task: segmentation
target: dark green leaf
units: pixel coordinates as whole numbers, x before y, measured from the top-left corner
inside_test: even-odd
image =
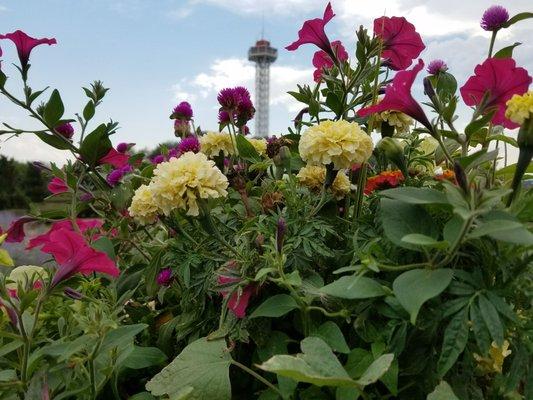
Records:
[[[254,160],[259,160],[260,156],[257,152],[251,143],[242,135],[236,135],[236,144],[238,152],[240,157],[247,159]]]
[[[447,202],[446,196],[441,192],[434,189],[427,188],[405,187],[401,187],[397,188],[385,190],[380,193],[383,196],[411,204],[446,204]]]
[[[107,254],[110,259],[114,260],[117,258],[116,257],[113,244],[110,239],[104,236],[102,236],[92,243],[92,247]]]
[[[294,298],[289,295],[285,294],[279,294],[269,298],[256,308],[249,318],[265,317],[269,317],[276,318],[282,316],[295,309],[299,307],[294,299]]]
[[[384,296],[386,293],[382,286],[376,281],[370,278],[362,276],[344,276],[337,280],[321,288],[320,292],[324,293],[331,296],[347,299],[361,299]]]
[[[64,111],[64,106],[59,93],[55,88],[51,95],[49,100],[45,106],[43,114],[43,119],[51,128],[55,128],[63,115]]]
[[[446,373],[456,362],[460,354],[464,351],[468,338],[469,331],[468,320],[468,309],[465,308],[454,316],[448,325],[444,333],[444,337],[440,357],[438,361],[437,370],[440,377],[443,377]]]
[[[95,113],[95,108],[94,104],[92,100],[90,100],[86,105],[84,108],[83,112],[83,116],[86,121],[88,121],[93,118],[93,117]]]
[[[475,339],[482,354],[484,354],[488,351],[491,342],[489,333],[480,311],[479,307],[474,302],[470,307],[470,319],[472,323],[472,327],[474,334]]]
[[[123,362],[123,366],[132,369],[140,369],[158,365],[162,364],[167,358],[165,354],[159,348],[155,347],[144,347],[134,346],[133,350],[127,357]]]
[[[85,162],[94,167],[102,157],[108,153],[112,146],[111,142],[108,135],[106,124],[101,124],[96,129],[86,136],[80,148],[80,154]]]
[[[311,333],[311,336],[315,336],[322,339],[335,351],[346,354],[350,352],[350,350],[342,333],[340,329],[337,324],[332,321],[328,321],[323,324],[315,331]]]
[[[529,12],[523,12],[517,14],[510,18],[507,22],[502,25],[502,27],[507,28],[520,21],[526,19],[533,18],[533,13]]]
[[[481,314],[490,333],[493,340],[500,346],[502,345],[504,339],[503,332],[504,330],[500,319],[497,311],[493,304],[483,295],[478,296],[478,303]]]
[[[434,391],[427,396],[427,400],[458,400],[460,399],[456,396],[451,387],[446,381],[441,381],[437,386]]]
[[[47,132],[40,131],[36,131],[35,134],[40,139],[47,144],[57,149],[64,150],[70,149],[72,146],[72,144],[66,140],[63,139],[55,135],[46,133]]]

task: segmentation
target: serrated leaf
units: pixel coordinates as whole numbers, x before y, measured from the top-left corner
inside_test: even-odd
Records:
[[[345,299],[363,299],[384,296],[386,293],[382,286],[376,281],[370,278],[362,276],[352,275],[354,276],[344,276],[337,280],[321,288],[319,292],[332,296]]]
[[[446,381],[441,381],[437,386],[434,391],[427,396],[427,400],[458,400],[460,399],[456,396],[451,387]]]
[[[415,324],[418,313],[422,305],[428,300],[438,295],[447,288],[453,278],[453,270],[449,269],[438,269],[434,270],[422,269],[418,269],[405,272],[396,278],[393,283],[393,290],[396,297],[400,303],[410,314],[411,323]]]
[[[468,338],[469,331],[468,320],[468,309],[466,307],[452,318],[445,331],[440,357],[437,366],[438,376],[443,377],[446,373],[455,363],[460,354],[464,351]]]
[[[231,387],[229,377],[229,367],[231,363],[231,358],[224,339],[207,341],[205,337],[191,343],[166,367],[146,384],[146,389],[156,396],[168,395],[172,399],[186,398],[192,400],[231,400]],[[189,397],[183,397],[185,393]]]
[[[264,317],[268,317],[275,318],[280,317],[299,307],[294,299],[294,298],[289,295],[285,294],[280,294],[271,297],[266,300],[260,305],[256,308],[250,316],[250,318]]]

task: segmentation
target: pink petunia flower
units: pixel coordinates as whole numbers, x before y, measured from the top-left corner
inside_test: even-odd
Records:
[[[515,61],[511,58],[489,58],[482,63],[476,66],[474,70],[475,75],[470,77],[467,81],[460,89],[461,95],[466,105],[473,106],[479,106],[487,92],[488,94],[488,100],[485,105],[485,111],[496,108],[496,112],[492,119],[492,124],[501,125],[509,129],[513,129],[520,126],[505,118],[506,103],[514,94],[521,95],[527,92],[528,88],[532,81],[532,77],[528,75],[527,69],[516,67]]]
[[[49,38],[36,39],[29,36],[25,33],[18,29],[17,31],[3,35],[0,35],[0,39],[8,39],[12,41],[15,45],[17,49],[19,59],[23,68],[23,69],[27,66],[32,49],[37,46],[42,44],[46,44],[50,45],[57,44],[56,38],[48,39]]]
[[[67,192],[69,190],[67,185],[63,179],[57,177],[53,177],[47,186],[48,190],[53,194],[59,194]]]
[[[39,235],[31,239],[28,244],[27,249],[30,249],[48,244],[50,241],[51,234],[59,230],[64,230],[75,231],[71,220],[64,220],[58,221],[53,224],[49,231],[41,235]],[[104,222],[100,219],[82,218],[77,218],[76,223],[81,233],[86,233],[88,230],[93,229],[101,228]],[[101,235],[96,234],[91,238],[94,240]]]
[[[411,90],[412,86],[417,75],[424,67],[423,61],[419,60],[417,64],[410,70],[406,70],[398,72],[393,79],[392,83],[387,86],[385,90],[385,96],[378,104],[361,109],[356,113],[360,116],[367,116],[371,114],[378,113],[385,111],[398,111],[410,116],[419,122],[433,133],[433,128],[419,103],[412,97]]]
[[[35,221],[36,219],[32,217],[24,216],[12,222],[9,227],[7,231],[7,236],[5,240],[8,243],[19,243],[23,241],[25,237],[24,226],[27,223]]]
[[[382,57],[386,59],[385,63],[393,70],[403,70],[409,67],[425,48],[419,33],[416,32],[414,25],[410,23],[403,17],[387,17],[383,16],[374,20],[374,34],[383,40],[383,46]]]
[[[256,289],[254,285],[248,285],[242,289],[242,291],[240,294],[237,290],[232,293],[228,301],[227,305],[228,309],[232,311],[237,318],[241,319],[246,316],[246,310],[248,306],[251,296],[255,293]],[[220,275],[218,278],[218,285],[225,285],[241,281],[238,277],[233,277]],[[229,291],[221,291],[222,296],[225,298],[228,296]]]
[[[320,82],[322,75],[324,69],[329,69],[334,66],[334,62],[327,52],[322,50],[315,52],[312,61],[313,65],[316,69],[313,74],[315,82]],[[337,58],[340,62],[344,62],[348,60],[349,56],[341,42],[342,41],[333,41],[331,44],[332,48],[335,53]]]
[[[129,154],[118,152],[115,148],[111,148],[108,153],[99,160],[99,164],[108,164],[113,166],[116,168],[120,168],[124,166],[128,163],[129,158]]]
[[[41,251],[52,255],[59,266],[51,282],[51,287],[55,286],[59,283],[70,278],[77,273],[87,275],[93,272],[100,272],[111,276],[116,277],[121,273],[113,261],[104,253],[96,250],[89,246],[81,234],[65,229],[59,229],[50,234],[48,243],[44,245]]]
[[[332,9],[331,3],[328,3],[324,12],[323,18],[317,18],[305,21],[298,33],[298,39],[284,48],[290,51],[293,51],[297,49],[302,45],[307,44],[314,44],[331,56],[334,57],[330,42],[324,30],[325,26],[335,15]]]

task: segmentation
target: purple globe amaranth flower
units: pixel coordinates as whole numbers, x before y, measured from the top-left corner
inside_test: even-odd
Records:
[[[158,285],[163,286],[168,286],[171,284],[172,278],[172,269],[170,268],[166,268],[162,270],[161,270],[158,275],[156,281]]]
[[[436,59],[432,61],[431,61],[428,66],[427,68],[427,72],[432,75],[436,75],[440,73],[440,72],[444,72],[448,70],[447,64],[442,60],[440,59]]]
[[[219,124],[224,125],[230,123],[231,119],[230,114],[226,111],[219,111],[218,118],[218,120]]]
[[[481,20],[480,25],[484,30],[489,31],[496,31],[502,28],[505,23],[509,20],[509,14],[506,8],[502,6],[496,5],[490,7],[484,12]]]
[[[106,178],[107,183],[111,186],[116,186],[124,176],[124,172],[121,167],[117,169],[115,169],[108,174]]]
[[[187,121],[191,120],[193,116],[193,111],[191,106],[188,102],[184,101],[183,101],[176,106],[173,111],[171,118]]]
[[[123,154],[127,152],[129,148],[129,144],[127,143],[122,142],[117,145],[116,149],[118,152]]]
[[[237,115],[237,126],[244,126],[248,121],[252,119],[255,113],[255,109],[252,102],[250,98],[242,98],[237,108],[236,117]]]
[[[54,128],[57,133],[68,139],[71,139],[74,133],[74,129],[72,125],[71,124],[67,122],[60,125]]]
[[[239,104],[241,99],[241,94],[233,88],[226,88],[221,90],[217,96],[217,100],[219,103],[222,109],[227,110],[235,110]]]
[[[165,161],[165,157],[164,156],[160,154],[153,157],[151,161],[152,161],[153,164],[159,164]]]
[[[234,88],[235,93],[242,99],[250,99],[250,95],[249,91],[245,87],[239,86]]]
[[[178,146],[178,148],[181,153],[190,152],[198,153],[200,150],[200,143],[197,137],[193,135],[191,135],[187,137],[183,139],[182,139]]]
[[[178,148],[171,148],[168,152],[167,157],[168,161],[170,158],[179,158],[181,155],[181,153]]]

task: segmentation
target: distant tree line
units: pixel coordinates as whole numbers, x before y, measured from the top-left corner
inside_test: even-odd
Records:
[[[47,190],[47,178],[42,171],[31,163],[22,163],[10,158],[4,156],[0,156],[0,209],[23,209],[28,207],[31,202],[40,202],[49,194]]]

